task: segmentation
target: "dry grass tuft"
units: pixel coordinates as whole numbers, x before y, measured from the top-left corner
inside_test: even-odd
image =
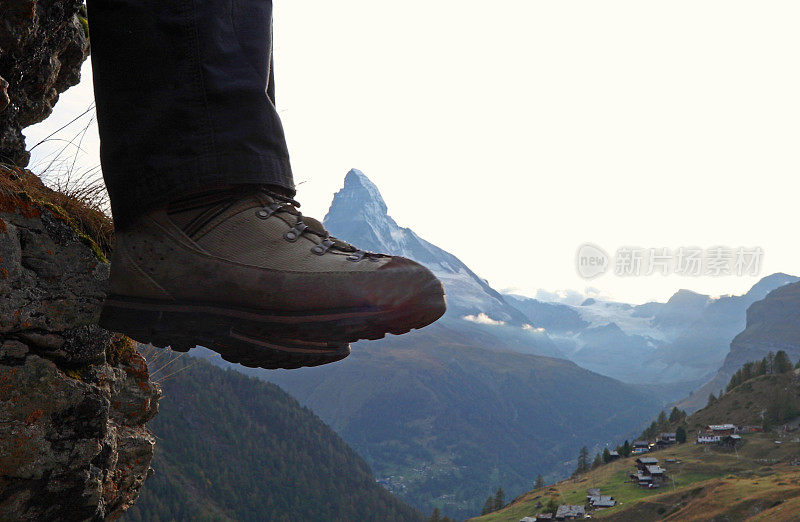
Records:
[[[59,218],[69,222],[78,232],[93,242],[99,250],[99,254],[106,256],[112,251],[114,234],[113,222],[105,211],[106,205],[104,187],[100,181],[88,183],[81,179],[75,180],[65,179],[57,180],[54,189],[47,187],[38,176],[25,169],[7,165],[0,165],[0,211],[7,212],[19,211],[26,215],[40,215],[42,208],[48,208]]]

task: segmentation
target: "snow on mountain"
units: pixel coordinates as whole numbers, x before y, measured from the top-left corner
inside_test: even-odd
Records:
[[[574,308],[582,319],[594,327],[599,327],[614,323],[626,334],[640,336],[658,340],[666,340],[666,334],[655,325],[652,317],[644,317],[636,314],[636,308],[629,304],[609,301],[592,300]]]
[[[544,332],[530,326],[527,316],[515,308],[498,292],[490,286],[454,255],[421,238],[409,228],[401,227],[388,213],[387,206],[375,184],[361,171],[352,168],[346,175],[343,188],[336,193],[324,221],[325,227],[335,236],[352,243],[362,249],[410,258],[426,266],[441,280],[445,288],[448,305],[447,313],[440,322],[467,332],[471,327],[478,336],[491,332],[491,340],[485,340],[497,344],[497,336],[503,337],[502,347],[521,351],[557,355],[557,350]]]
[[[407,257],[423,264],[441,279],[446,289],[448,301],[448,311],[451,315],[457,312],[459,316],[484,314],[495,321],[522,325],[528,321],[523,314],[508,304],[503,297],[456,257],[421,238],[410,229],[401,227],[388,213],[387,207],[378,189],[363,172],[353,169],[347,173],[343,188],[335,194],[329,211],[324,220],[325,227],[335,236],[350,242],[363,249]]]

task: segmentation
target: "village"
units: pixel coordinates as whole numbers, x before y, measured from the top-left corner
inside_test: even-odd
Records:
[[[654,440],[636,440],[630,446],[630,455],[638,455],[628,475],[628,487],[650,489],[657,489],[666,486],[670,480],[669,469],[681,463],[675,458],[663,458],[663,468],[661,461],[651,454],[670,447],[679,443],[677,433],[673,432],[660,433]],[[523,517],[518,522],[529,522],[591,518],[594,512],[616,506],[618,501],[611,495],[602,493],[600,488],[587,488],[585,504],[561,504],[552,512]],[[742,441],[742,434],[763,432],[761,426],[739,426],[729,423],[709,425],[696,433],[694,444],[714,446],[721,449],[735,449]],[[624,458],[618,450],[608,451],[608,462]]]

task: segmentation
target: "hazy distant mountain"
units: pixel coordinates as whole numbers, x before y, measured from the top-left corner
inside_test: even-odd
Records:
[[[714,298],[687,290],[680,290],[665,303],[652,302],[636,306],[593,298],[584,300],[579,306],[544,302],[519,296],[505,296],[517,308],[528,313],[530,322],[535,327],[542,327],[567,358],[588,369],[631,383],[657,385],[683,383],[683,387],[669,386],[671,392],[680,395],[663,398],[676,399],[709,379],[721,366],[734,336],[745,327],[746,308],[772,290],[800,279],[783,273],[764,277],[744,295]]]
[[[747,299],[752,303],[747,310],[746,327],[730,342],[730,348],[720,369],[709,382],[679,403],[681,407],[691,411],[704,406],[710,393],[718,394],[719,390],[724,389],[732,376],[744,363],[761,359],[770,352],[785,350],[793,362],[797,362],[800,357],[800,282],[779,287],[763,296],[773,283],[795,278],[777,273],[767,285],[757,285],[750,291],[754,294]],[[752,302],[760,295],[763,299]]]

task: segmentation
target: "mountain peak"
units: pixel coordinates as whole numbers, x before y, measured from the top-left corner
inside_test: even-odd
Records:
[[[410,229],[402,227],[387,213],[387,207],[377,187],[364,173],[357,169],[352,169],[345,175],[344,186],[334,196],[329,210],[324,220],[325,227],[336,237],[352,243],[362,249],[410,258],[426,266],[443,281],[448,297],[448,315],[461,322],[463,316],[483,313],[494,319],[519,326],[528,322],[528,318],[504,301],[500,295],[456,257],[419,237]],[[526,340],[530,337],[529,332],[524,332]]]
[[[353,217],[358,218],[363,216],[371,218],[388,216],[388,209],[377,186],[361,171],[354,168],[347,173],[344,180],[344,186],[335,194],[326,219],[340,217],[341,211],[346,210],[346,214],[352,213]]]

